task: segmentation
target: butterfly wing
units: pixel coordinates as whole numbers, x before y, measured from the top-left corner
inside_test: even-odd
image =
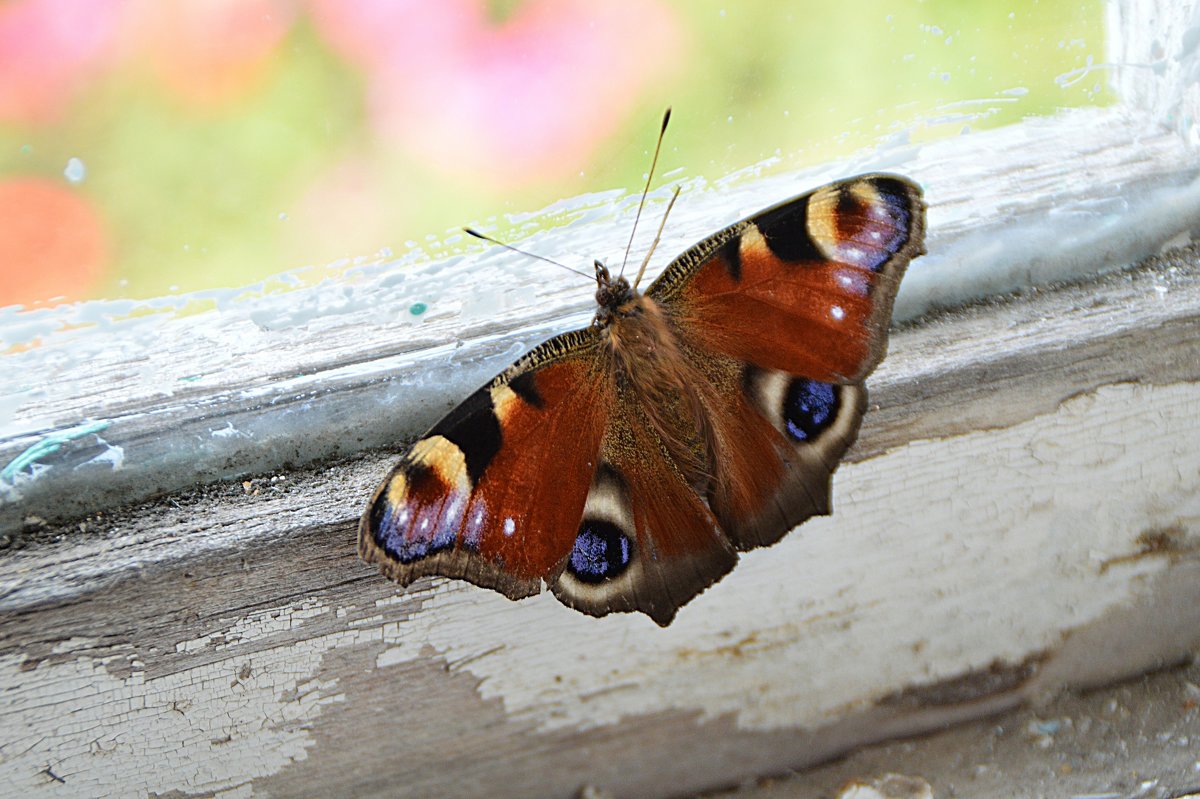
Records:
[[[486,386],[475,392],[410,448],[377,491],[359,525],[359,556],[379,565],[383,573],[404,586],[427,574],[459,578],[499,591],[514,599],[534,594],[560,571],[573,545],[593,478],[608,411],[607,381],[597,362],[601,356],[596,329],[589,328],[561,335],[536,348]]]
[[[924,252],[924,206],[918,186],[896,175],[872,174],[833,183],[742,220],[695,245],[671,264],[646,292],[663,309],[690,360],[704,364],[712,387],[698,392],[706,410],[712,477],[706,498],[724,533],[739,550],[771,544],[809,516],[829,513],[829,477],[857,434],[867,398],[862,382],[883,357],[894,298],[908,261]]]
[[[600,617],[614,611],[641,611],[663,626],[669,625],[679,608],[734,567],[737,557],[712,511],[685,477],[649,416],[653,411],[640,400],[619,391],[601,449],[599,467],[588,494],[580,527],[566,567],[551,586],[554,593],[565,605]]]
[[[646,293],[665,307],[695,349],[724,353],[753,364],[827,382],[848,383],[861,381],[883,358],[895,294],[909,260],[923,252],[924,208],[919,187],[899,176],[875,174],[833,183],[744,219],[702,241],[673,261]]]

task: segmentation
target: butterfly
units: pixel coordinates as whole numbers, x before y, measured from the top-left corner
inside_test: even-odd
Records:
[[[924,206],[919,186],[898,175],[868,174],[831,183],[745,218],[702,240],[674,259],[646,291],[595,262],[597,312],[590,326],[558,335],[535,348],[461,403],[407,450],[371,499],[359,526],[359,555],[402,586],[429,574],[462,579],[518,600],[550,589],[563,604],[590,615],[638,611],[666,627],[680,608],[735,567],[739,552],[773,544],[803,520],[830,513],[830,476],[856,437],[867,402],[864,380],[883,357],[894,298],[908,262],[924,252]]]

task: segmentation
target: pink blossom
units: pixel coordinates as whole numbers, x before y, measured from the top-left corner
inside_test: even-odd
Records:
[[[83,3],[72,0],[15,0],[0,4],[0,119],[29,123],[53,122],[62,115],[75,95],[95,74],[98,66],[112,58],[120,0],[93,0]]]
[[[194,105],[216,107],[237,99],[258,86],[272,64],[280,43],[290,30],[296,13],[294,3],[288,0],[137,0],[130,10],[131,33],[147,54],[158,77],[175,95]]]
[[[673,13],[657,0],[628,0],[618,3],[593,3],[582,0],[535,0],[521,5],[513,17],[498,26],[487,21],[482,1],[341,4],[333,0],[313,0],[314,19],[341,54],[362,65],[368,74],[369,112],[373,128],[388,141],[394,141],[434,169],[506,184],[556,176],[579,167],[638,104],[639,95],[672,72],[682,49],[680,26]]]

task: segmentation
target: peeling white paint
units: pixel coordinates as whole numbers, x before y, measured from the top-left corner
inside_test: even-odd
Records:
[[[210,430],[210,436],[218,438],[252,438],[253,436],[237,429],[232,422],[228,422],[224,428],[214,429]]]
[[[230,797],[251,797],[250,779],[279,771],[291,762],[305,759],[313,741],[305,726],[324,705],[341,699],[329,690],[299,690],[316,672],[323,654],[335,641],[322,640],[295,644],[151,679],[136,665],[125,678],[111,673],[123,665],[119,657],[94,658],[80,657],[66,662],[40,663],[31,673],[22,671],[22,656],[0,657],[5,724],[0,732],[0,765],[9,795],[26,794],[68,797],[122,796],[139,797],[178,791],[190,794],[234,789]],[[48,766],[63,782],[55,782],[44,772]]]
[[[270,635],[289,632],[299,627],[307,620],[328,612],[328,608],[315,599],[306,599],[297,605],[254,612],[227,629],[177,643],[175,649],[176,653],[195,652],[211,647],[217,650],[227,649],[245,641],[259,641]]]
[[[124,465],[125,455],[125,451],[123,447],[110,444],[98,435],[97,437],[98,443],[107,447],[104,451],[79,466],[74,468],[81,468],[90,465],[107,465],[114,471],[122,469]]]
[[[1167,558],[1141,558],[1100,570],[1099,564],[1137,551],[1136,535],[1165,518],[1190,531],[1200,529],[1200,390],[1188,384],[1163,387],[1117,385],[1063,404],[1057,412],[1008,429],[910,445],[840,470],[835,488],[838,515],[806,525],[774,547],[748,554],[730,576],[689,605],[667,630],[636,614],[587,619],[562,607],[548,593],[514,604],[492,592],[444,580],[421,592],[422,609],[403,621],[373,622],[264,649],[262,643],[319,616],[340,619],[353,615],[314,598],[252,615],[221,631],[177,643],[177,652],[223,651],[223,660],[148,679],[141,663],[116,657],[61,659],[94,643],[68,640],[30,671],[21,654],[0,658],[0,692],[5,722],[0,732],[0,768],[15,793],[61,797],[210,792],[236,799],[255,796],[251,782],[306,758],[323,708],[347,699],[337,680],[321,670],[323,657],[337,648],[384,644],[374,663],[381,670],[439,653],[449,666],[480,678],[479,693],[545,730],[586,728],[666,711],[698,712],[703,719],[730,715],[741,728],[755,730],[818,725],[904,687],[954,677],[997,660],[1017,661],[1056,644],[1065,631],[1095,620],[1136,595],[1144,579],[1167,567]],[[401,589],[381,607],[406,600]]]
[[[976,433],[941,441],[920,441],[837,472],[834,516],[810,522],[773,547],[748,553],[730,575],[682,610],[676,621],[663,631],[642,616],[614,615],[585,623],[561,610],[548,593],[509,607],[505,599],[486,591],[438,591],[404,627],[404,638],[428,643],[481,679],[481,693],[544,728],[584,728],[617,722],[622,716],[694,708],[706,719],[729,714],[745,729],[813,726],[907,686],[954,677],[997,660],[1016,663],[1059,642],[1064,631],[1086,624],[1132,599],[1145,576],[1165,568],[1166,559],[1141,559],[1100,572],[1097,561],[1137,552],[1136,536],[1168,509],[1179,509],[1178,524],[1200,530],[1200,393],[1193,384],[1162,387],[1119,385],[1068,401],[1056,412],[1006,430]]]
[[[376,658],[376,667],[380,668],[405,662],[412,660],[413,654],[409,647],[399,646],[394,646],[387,649]]]

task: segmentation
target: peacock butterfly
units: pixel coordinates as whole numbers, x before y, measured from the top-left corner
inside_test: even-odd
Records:
[[[909,260],[923,253],[924,207],[920,188],[903,176],[869,173],[823,186],[741,220],[699,242],[677,257],[643,294],[624,277],[595,262],[597,314],[589,327],[563,333],[538,346],[459,405],[409,448],[374,495],[359,525],[359,555],[403,586],[429,574],[459,578],[518,599],[537,594],[545,584],[563,604],[593,616],[638,610],[666,627],[681,607],[732,569],[738,552],[773,544],[806,518],[830,513],[830,476],[857,435],[867,399],[864,380],[884,356],[894,297]]]

